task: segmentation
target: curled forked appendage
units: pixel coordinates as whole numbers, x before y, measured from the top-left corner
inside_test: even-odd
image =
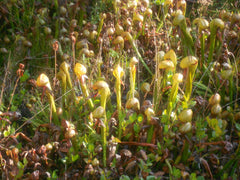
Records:
[[[61,70],[66,74],[67,80],[67,85],[71,90],[72,88],[72,84],[69,72],[70,66],[67,62],[64,61],[60,66],[60,70]]]
[[[103,25],[104,21],[106,18],[107,17],[105,13],[102,13],[100,16],[100,21],[97,32],[97,38],[98,38],[102,30]]]

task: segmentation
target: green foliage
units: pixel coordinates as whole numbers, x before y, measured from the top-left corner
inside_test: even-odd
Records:
[[[173,177],[179,179],[177,178],[181,178],[181,173],[180,169],[178,169],[174,167],[173,168]]]
[[[204,121],[206,120],[202,118],[198,118],[196,121],[196,135],[199,141],[200,141],[207,136],[206,131],[208,122],[206,121]]]
[[[213,138],[221,136],[223,133],[222,128],[221,130],[222,125],[220,120],[216,119],[211,119],[208,117],[206,117],[209,127],[214,130],[212,134]]]
[[[46,178],[49,180],[54,180],[58,179],[57,171],[59,170],[54,170],[53,173],[52,173],[50,178]]]
[[[155,5],[160,5],[165,4],[163,3],[167,0],[155,0],[153,3],[157,4]]]
[[[30,78],[30,74],[28,70],[26,70],[23,75],[20,79],[21,84],[22,83],[25,82]]]
[[[190,178],[190,180],[204,180],[206,179],[202,176],[197,176],[196,173],[191,173]]]
[[[125,175],[122,175],[120,178],[120,180],[130,180],[129,176]]]
[[[7,127],[6,131],[5,129],[3,133],[4,137],[6,137],[10,135],[13,135],[15,132],[15,128],[10,126],[7,126]]]
[[[209,94],[213,94],[213,93],[210,88],[203,84],[204,83],[198,82],[193,82],[193,87],[194,85],[196,89],[197,88],[196,92],[200,95],[205,95],[206,93]]]
[[[18,168],[18,174],[13,178],[16,180],[21,178],[24,174],[24,169],[27,165],[28,161],[27,161],[26,157],[24,157],[23,162],[23,163],[19,161],[17,164]]]

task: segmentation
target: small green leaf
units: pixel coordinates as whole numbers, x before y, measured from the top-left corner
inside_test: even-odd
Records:
[[[159,5],[161,5],[165,3],[165,0],[155,0],[154,3],[154,4]]]
[[[141,129],[139,125],[138,124],[134,124],[134,128],[133,126],[134,130],[134,131],[137,135],[139,133]]]
[[[25,82],[30,76],[29,72],[27,71],[29,70],[26,70],[23,75],[20,79],[20,82]]]
[[[109,55],[112,57],[119,58],[119,53],[115,51],[112,49],[109,50]]]
[[[197,180],[196,173],[191,173],[190,178],[190,180]]]
[[[58,178],[57,174],[57,170],[54,170],[52,174],[51,180],[52,179],[57,179]]]
[[[169,130],[169,126],[168,125],[164,125],[164,133],[167,133]]]
[[[25,156],[23,160],[24,166],[26,166],[28,162],[26,157]]]
[[[176,178],[181,178],[181,171],[178,169],[174,167],[173,168],[173,176]]]
[[[215,131],[214,133],[213,131],[213,135],[217,135],[215,136],[218,137],[223,133],[219,125],[219,121],[218,120],[213,118],[214,119],[211,119],[208,117],[206,118],[208,123],[209,127]]]
[[[120,180],[130,180],[129,176],[125,175],[122,175],[120,178]]]
[[[240,131],[240,124],[239,123],[235,123],[235,126],[238,131]]]
[[[11,105],[11,111],[17,111],[18,107],[13,105]]]
[[[157,178],[154,176],[147,176],[147,178],[145,179],[150,180],[155,180]]]
[[[202,176],[198,176],[197,179],[198,180],[204,180],[206,179]]]
[[[193,82],[193,86],[197,86],[195,87],[200,90],[198,92],[200,95],[201,93],[200,94],[201,90],[205,93],[207,90],[209,94],[213,94],[213,93],[210,88],[200,82]]]
[[[131,115],[130,116],[129,118],[131,124],[132,123],[137,119],[137,114],[135,112]]]
[[[71,158],[72,162],[75,162],[77,159],[78,161],[79,155],[77,154],[75,155],[71,155]]]
[[[128,133],[125,137],[127,140],[132,134],[132,133]]]
[[[89,145],[88,143],[88,150],[91,152],[95,151],[94,150],[94,144],[90,143]]]
[[[22,147],[22,143],[18,143],[16,146],[16,148],[21,149]]]
[[[14,134],[15,133],[15,129],[16,128],[12,127],[10,129],[10,134]],[[9,125],[9,127],[10,127],[10,126]]]
[[[9,131],[4,130],[3,134],[5,138],[6,137],[9,136],[10,132],[9,134]]]
[[[15,180],[21,178],[23,175],[24,169],[24,165],[19,161],[17,164],[17,165],[19,169],[18,173],[14,178]]]

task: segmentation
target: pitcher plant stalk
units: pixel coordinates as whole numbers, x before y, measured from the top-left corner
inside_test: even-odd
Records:
[[[154,117],[154,113],[155,114],[153,109],[152,108],[148,108],[145,110],[145,114],[147,117],[147,124],[151,126],[150,127],[148,130],[147,135],[147,143],[151,143],[151,141],[153,137],[154,129],[154,125],[151,125],[151,119],[153,115]]]
[[[78,79],[79,79],[81,88],[84,96],[87,100],[88,105],[90,110],[92,111],[94,107],[94,105],[91,98],[89,98],[89,94],[85,80],[87,78],[86,74],[87,70],[85,66],[79,63],[76,63],[74,69],[74,71]]]
[[[116,95],[117,99],[117,104],[118,118],[119,122],[118,133],[118,138],[121,139],[122,131],[122,125],[123,121],[122,117],[122,113],[121,96],[121,78],[123,77],[124,73],[124,72],[120,65],[118,63],[115,69],[114,68],[113,74],[116,79],[115,86]]]
[[[117,21],[120,15],[119,11],[120,3],[122,3],[118,0],[114,0],[112,1],[114,10],[116,17]]]
[[[159,66],[160,60],[161,62],[164,58],[165,52],[163,51],[159,51],[158,53],[156,49],[156,52],[154,60],[156,62],[155,67],[154,85],[153,100],[154,111],[158,114],[158,111],[161,97],[161,93],[158,92],[161,92],[161,83],[162,77],[159,70]]]
[[[144,37],[145,33],[145,30],[146,22],[148,18],[151,18],[152,14],[152,10],[150,8],[146,9],[146,11],[144,12],[144,16],[142,30],[142,34]]]
[[[198,63],[198,59],[196,57],[192,56],[188,56],[184,58],[183,58],[181,62],[180,61],[180,66],[181,68],[186,70],[187,72],[187,78],[185,91],[184,98],[185,96],[184,108],[187,108],[188,105],[187,104],[190,98],[192,91],[192,85],[196,69],[197,69]]]
[[[163,60],[171,60],[174,66],[175,67],[171,68],[170,69],[173,75],[175,73],[177,65],[177,57],[175,51],[172,49],[170,50],[165,54],[163,58],[165,59]]]
[[[69,72],[69,68],[70,68],[69,64],[64,61],[60,66],[60,70],[64,72],[66,74],[67,86],[71,91],[73,102],[75,102],[76,97],[75,92],[72,85],[71,78]],[[69,102],[68,103],[69,105]]]
[[[164,75],[161,86],[163,88],[165,88],[167,83],[168,77],[168,72],[171,71],[176,71],[174,70],[175,68],[174,63],[170,60],[162,60],[164,61],[160,61],[159,64],[159,68],[160,70],[164,70]]]
[[[165,91],[166,85],[167,85],[167,81],[169,81],[168,75],[170,71],[173,72],[174,72],[176,68],[175,67],[174,62],[170,60],[164,60],[159,62],[159,69],[164,71],[164,75],[161,83],[161,88],[159,93],[162,95],[163,92],[161,91]],[[168,113],[165,111],[167,110],[163,111],[163,115],[164,115],[162,119],[160,120],[167,125],[170,123],[168,116],[169,115],[165,113]]]
[[[65,109],[66,107],[66,94],[65,96],[67,86],[66,79],[66,75],[61,69],[57,74],[57,78],[60,82],[61,84],[62,98],[62,109]]]
[[[169,9],[173,7],[173,0],[166,0],[164,3],[162,8],[159,8],[158,16],[160,16],[160,21],[161,20],[159,24],[158,25],[156,32],[160,32],[159,31],[162,27],[165,22],[165,20],[167,16]],[[163,10],[163,13],[160,15],[161,9]]]
[[[192,129],[192,121],[193,113],[192,109],[183,109],[178,116],[178,120],[180,121],[179,132],[187,137],[188,135],[188,133],[190,133]],[[181,152],[178,156],[175,161],[175,164],[177,164],[181,161],[185,163],[187,159],[188,159],[190,155],[189,150],[189,142],[188,140],[184,140],[184,146],[183,144]]]
[[[93,85],[93,89],[98,90],[99,95],[100,93],[101,108],[102,106],[105,112],[104,119],[104,120],[103,124],[101,128],[102,143],[103,149],[103,166],[106,167],[107,155],[107,134],[108,124],[106,114],[106,106],[107,100],[110,95],[110,90],[108,84],[104,81],[98,81]]]
[[[178,26],[181,30],[182,33],[181,37],[182,43],[183,41],[184,50],[186,57],[190,52],[190,55],[194,55],[194,45],[192,37],[190,33],[187,29],[187,25],[185,16],[181,14],[177,14],[179,15],[176,15],[173,21],[173,24],[174,26]],[[188,51],[189,49],[189,53]]]
[[[132,57],[130,60],[129,66],[130,70],[130,80],[129,78],[130,82],[130,89],[129,93],[130,92],[129,96],[130,98],[134,98],[135,89],[136,73],[136,65],[138,62],[137,58],[136,57]]]
[[[201,52],[200,67],[202,70],[202,65],[205,61],[205,41],[207,37],[207,34],[205,32],[205,28],[206,30],[209,26],[209,24],[207,20],[202,18],[196,18],[195,20],[194,18],[193,24],[197,24],[198,28],[198,32],[200,41],[201,48]]]
[[[144,25],[143,26],[144,16],[137,12],[133,12],[133,18],[132,19],[133,23],[136,22],[140,24],[142,24],[142,29]],[[141,35],[142,31],[140,31],[135,35],[134,36],[135,40],[136,39]]]
[[[203,32],[201,35],[200,39],[201,51],[200,67],[201,70],[203,66],[203,65],[205,62],[205,49],[206,45],[205,47],[205,41],[207,38],[207,34]]]
[[[171,117],[172,109],[173,109],[177,99],[178,90],[179,86],[179,82],[180,84],[183,80],[183,75],[179,73],[175,73],[177,74],[174,74],[172,80],[173,78],[173,81],[170,95],[169,96],[169,100],[167,110],[168,119],[169,121]]]
[[[210,23],[210,46],[208,58],[208,65],[212,62],[213,58],[213,54],[215,47],[216,39],[217,31],[218,29],[223,30],[224,28],[224,23],[221,19],[217,18],[213,19]]]
[[[102,29],[104,22],[105,18],[106,20],[106,14],[104,13],[103,12],[100,16],[100,20],[99,25],[97,31],[97,40],[98,38],[99,37],[102,30]]]
[[[50,108],[52,112],[51,111],[53,118],[53,123],[56,125],[60,125],[56,111],[56,108],[54,98],[52,94],[52,90],[49,79],[43,72],[37,79],[36,84],[38,87],[42,87],[43,89],[43,93],[47,92],[46,93],[46,94],[49,100]],[[51,120],[50,121],[51,123]]]
[[[173,0],[165,0],[163,7],[164,9],[164,14],[165,16],[168,12],[168,9],[172,7],[173,7]]]

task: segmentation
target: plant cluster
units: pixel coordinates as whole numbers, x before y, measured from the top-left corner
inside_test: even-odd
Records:
[[[0,100],[0,174],[3,179],[151,179],[226,179],[239,177],[240,148],[239,144],[240,128],[239,90],[238,73],[240,58],[240,15],[238,11],[222,10],[214,14],[207,14],[206,10],[200,11],[201,16],[188,17],[186,0],[144,0],[67,1],[56,0],[52,1],[13,1],[0,1],[0,20],[3,24],[0,29],[1,47],[0,46],[1,59],[6,61],[0,63],[5,67],[1,74],[2,85]]]

